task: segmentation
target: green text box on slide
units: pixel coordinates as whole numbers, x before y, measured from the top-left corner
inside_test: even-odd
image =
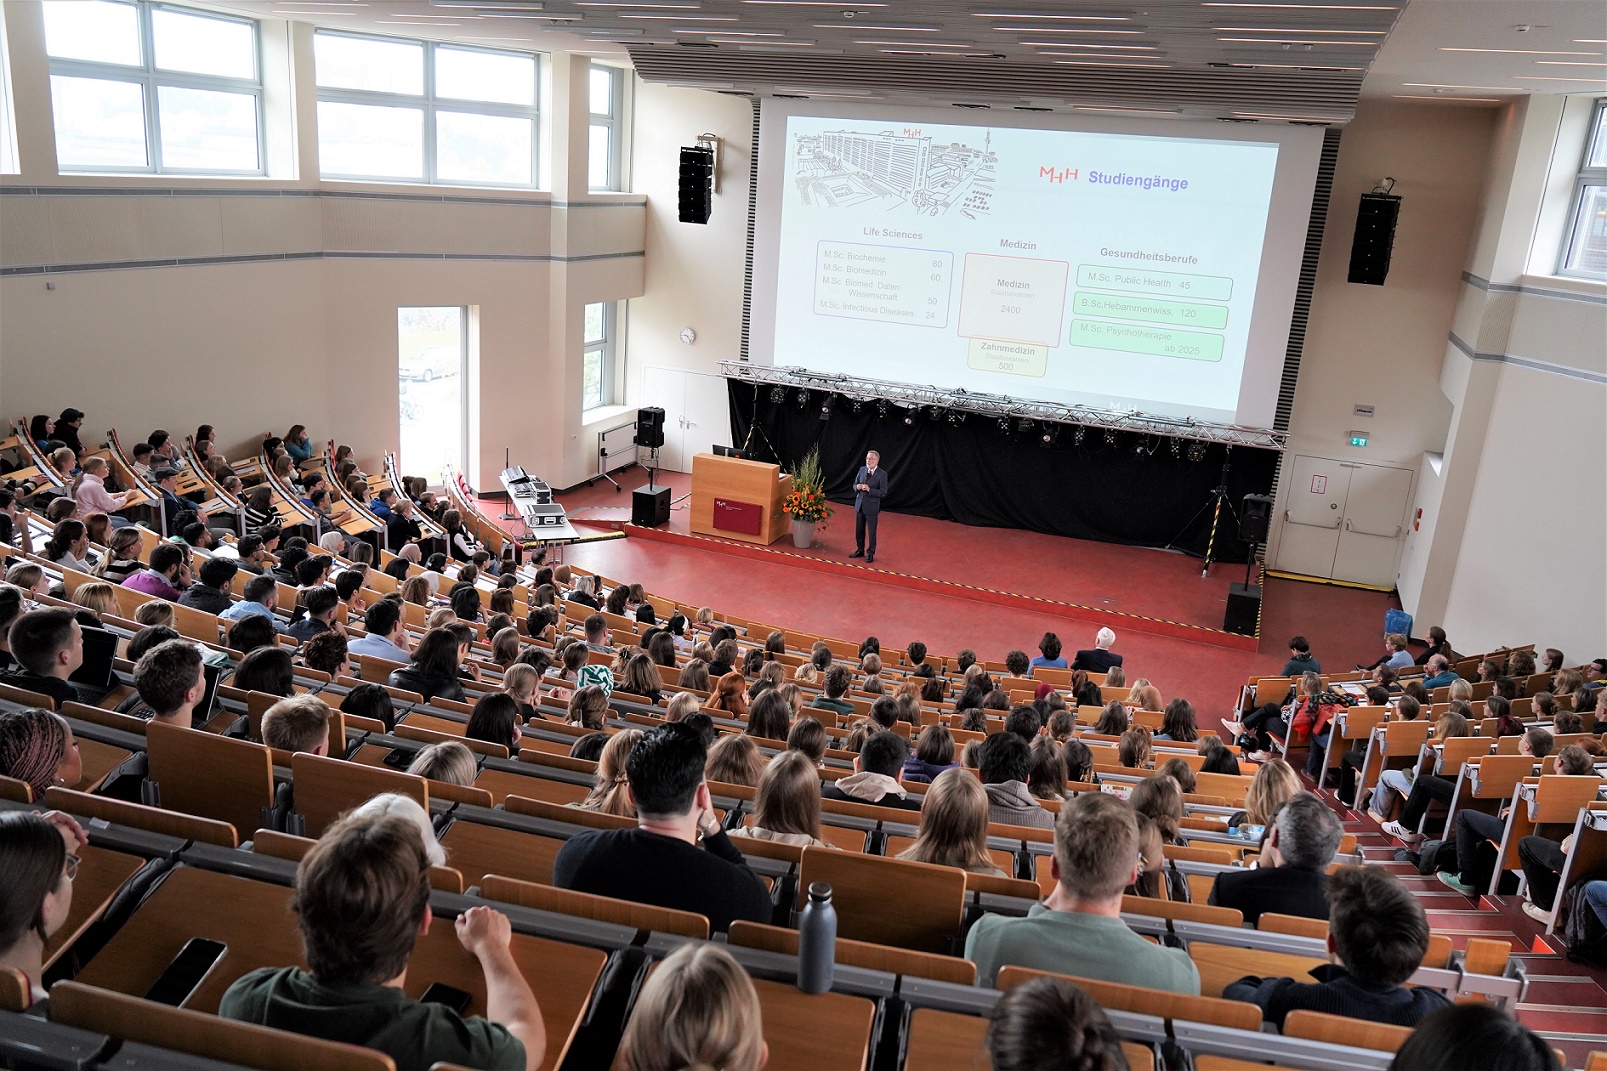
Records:
[[[1073,315],[1095,316],[1175,325],[1191,328],[1223,328],[1227,325],[1228,311],[1227,306],[1164,299],[1078,291],[1074,296]]]
[[[1230,299],[1233,287],[1232,278],[1158,271],[1143,268],[1084,264],[1077,268],[1076,286],[1162,296],[1226,301]]]
[[[1068,342],[1073,346],[1219,363],[1222,357],[1223,337],[1219,335],[1177,330],[1165,327],[1140,326],[1092,320],[1073,319]]]

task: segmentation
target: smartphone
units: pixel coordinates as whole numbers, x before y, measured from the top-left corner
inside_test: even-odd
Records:
[[[213,966],[226,953],[227,945],[218,941],[202,938],[191,938],[144,995],[145,999],[177,1008],[190,996]]]
[[[460,1016],[466,1011],[472,1000],[472,995],[466,991],[440,983],[432,983],[425,990],[421,997],[422,1002],[445,1004]]]

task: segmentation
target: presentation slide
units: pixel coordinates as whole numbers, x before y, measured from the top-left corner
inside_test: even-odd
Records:
[[[1087,405],[1220,422],[1270,424],[1293,298],[1293,279],[1284,279],[1278,299],[1258,302],[1268,270],[1267,244],[1280,156],[1279,141],[950,124],[792,114],[785,117],[785,139],[764,144],[766,166],[779,169],[778,205],[771,205],[774,261],[772,363],[910,384],[939,386],[1067,405]],[[1261,389],[1245,390],[1251,367],[1260,368]],[[1276,348],[1248,361],[1256,346]]]

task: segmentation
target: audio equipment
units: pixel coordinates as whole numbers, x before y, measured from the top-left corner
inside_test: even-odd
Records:
[[[664,443],[664,425],[665,411],[659,407],[646,407],[638,409],[636,433],[633,441],[636,445],[653,449],[661,448]]]
[[[700,224],[707,224],[712,212],[713,181],[715,154],[710,147],[682,147],[680,153],[678,192],[678,218],[680,222]]]
[[[1264,543],[1269,533],[1271,511],[1273,507],[1273,498],[1263,495],[1250,494],[1243,497],[1239,529],[1239,537],[1241,541],[1251,544]]]
[[[1383,286],[1389,270],[1395,232],[1401,201],[1401,197],[1377,193],[1369,193],[1361,196],[1348,271],[1348,282]]]
[[[1225,631],[1243,635],[1254,635],[1259,621],[1262,596],[1261,587],[1234,582],[1230,586],[1223,626]]]
[[[632,499],[632,524],[641,527],[655,528],[668,522],[671,508],[670,487],[659,487],[643,486],[634,489]]]

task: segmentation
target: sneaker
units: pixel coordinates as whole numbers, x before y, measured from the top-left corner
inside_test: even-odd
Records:
[[[1471,897],[1476,895],[1475,887],[1465,884],[1462,880],[1460,874],[1452,874],[1445,872],[1437,872],[1436,877],[1443,884],[1462,895]]]
[[[1246,758],[1251,761],[1259,763],[1267,762],[1271,757],[1270,753],[1266,751],[1252,751],[1247,754]]]
[[[1407,829],[1397,821],[1383,822],[1381,827],[1383,832],[1407,844],[1415,844],[1424,840],[1423,836]]]
[[[1550,924],[1552,912],[1526,900],[1521,906],[1526,915],[1543,924]]]
[[[1224,720],[1221,725],[1235,738],[1243,735],[1244,729],[1242,722],[1228,720]]]

